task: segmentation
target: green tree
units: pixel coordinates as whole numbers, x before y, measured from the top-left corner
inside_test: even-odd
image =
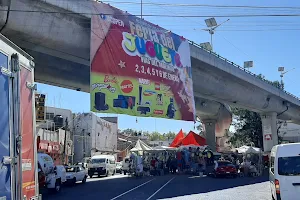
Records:
[[[164,141],[170,139],[174,139],[176,135],[175,133],[171,132],[166,133],[162,134],[156,131],[154,132],[153,132],[147,135],[149,138],[149,140],[153,141],[158,140],[162,140]]]
[[[150,133],[147,131],[142,132],[140,131],[136,131],[132,129],[127,129],[123,130],[120,130],[118,131],[119,133],[134,136],[146,136],[152,141],[159,140],[163,140],[174,139],[176,135],[176,133],[170,131],[167,133],[162,134],[156,131]]]
[[[176,133],[169,131],[168,133],[164,134],[166,140],[170,140],[175,138],[176,137]]]
[[[149,136],[149,138],[151,141],[160,140],[163,138],[163,135],[159,134],[161,133],[154,131],[156,132],[152,132]]]
[[[120,132],[127,135],[132,135],[133,136],[134,135],[136,131],[135,131],[132,129],[131,129],[127,128],[129,129],[125,129],[122,131]]]
[[[257,76],[257,77],[263,80],[264,80],[274,86],[279,89],[283,89],[282,90],[284,89],[284,84],[282,84],[278,81],[272,81],[266,80],[264,75],[260,74]]]
[[[235,117],[235,121],[234,125],[236,130],[236,133],[231,137],[229,141],[233,146],[237,147],[237,146],[254,144],[254,146],[262,148],[263,146],[262,125],[261,118],[259,114],[245,109],[234,108],[232,110]]]
[[[204,136],[205,136],[204,127],[203,123],[201,122],[200,121],[199,125],[196,126],[196,128],[199,132],[199,135]]]

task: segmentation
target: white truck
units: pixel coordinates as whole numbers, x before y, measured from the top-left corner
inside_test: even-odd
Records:
[[[35,129],[35,94],[36,86],[34,82],[34,65],[33,58],[0,33],[0,111],[1,115],[0,120],[0,199],[11,200],[26,200],[41,199],[38,189],[37,164],[37,147]]]
[[[40,189],[44,187],[45,188],[49,189],[55,192],[60,192],[62,184],[66,182],[66,171],[64,166],[63,165],[59,165],[55,166],[52,158],[47,154],[42,153],[38,153],[38,171],[39,185]]]
[[[102,175],[108,176],[109,174],[114,175],[116,172],[116,161],[114,156],[112,155],[93,155],[88,165],[88,175],[92,178],[94,174],[97,174],[99,178]]]

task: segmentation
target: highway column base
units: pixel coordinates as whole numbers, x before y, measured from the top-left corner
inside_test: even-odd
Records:
[[[215,130],[216,120],[205,120],[201,121],[203,122],[205,126],[206,138],[206,142],[209,147],[210,147],[213,152],[216,152],[217,148],[216,150],[216,137]]]
[[[275,112],[268,112],[270,113],[265,113],[261,114],[262,125],[263,139],[263,148],[265,152],[267,152],[271,151],[272,147],[278,144],[277,125],[277,113]]]

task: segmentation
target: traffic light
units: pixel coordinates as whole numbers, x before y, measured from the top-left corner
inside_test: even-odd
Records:
[[[45,119],[45,97],[47,97],[43,94],[35,94],[35,103],[36,117],[36,121],[44,121]]]

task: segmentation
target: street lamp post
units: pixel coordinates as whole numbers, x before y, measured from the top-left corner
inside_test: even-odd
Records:
[[[284,74],[285,74],[295,69],[296,68],[293,68],[289,70],[285,71],[285,68],[283,67],[278,67],[278,72],[280,72],[280,76],[281,80],[280,85],[281,85],[281,89],[284,89],[284,85],[283,78]]]
[[[225,21],[219,24],[218,25],[215,19],[215,18],[208,18],[210,19],[206,19],[205,22],[208,28],[207,29],[203,29],[201,30],[208,31],[211,37],[210,39],[211,41],[210,40],[211,46],[212,51],[213,49],[213,35],[215,32],[216,28],[217,28],[223,24],[230,20],[231,19],[228,19]]]

